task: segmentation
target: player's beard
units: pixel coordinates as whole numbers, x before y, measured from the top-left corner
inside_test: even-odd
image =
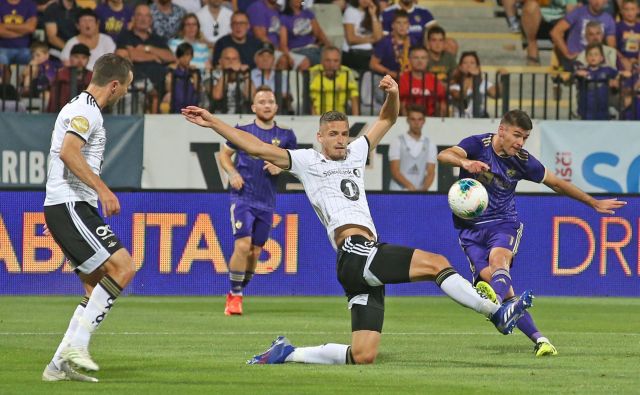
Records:
[[[275,117],[275,111],[267,116],[259,115],[261,114],[256,114],[256,118],[262,122],[267,123],[271,123]]]

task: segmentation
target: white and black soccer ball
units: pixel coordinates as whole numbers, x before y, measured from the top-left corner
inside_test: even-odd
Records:
[[[470,178],[465,178],[457,181],[452,185],[448,193],[448,204],[454,214],[460,218],[465,219],[472,219],[482,214],[488,206],[488,195],[484,186],[477,180]]]

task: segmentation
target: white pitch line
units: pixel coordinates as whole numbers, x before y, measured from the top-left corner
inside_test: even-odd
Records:
[[[97,332],[96,335],[115,336],[183,336],[187,335],[198,336],[225,335],[225,336],[242,335],[274,335],[279,332],[288,335],[350,335],[352,332],[290,332],[292,331],[252,332],[241,331],[235,332],[223,332],[214,331],[210,332],[107,332]],[[382,332],[386,336],[496,336],[495,332]],[[610,332],[553,332],[547,332],[556,335],[563,335],[608,336],[631,336],[635,337],[640,336],[640,333]],[[64,334],[61,332],[0,332],[0,336],[59,336]]]

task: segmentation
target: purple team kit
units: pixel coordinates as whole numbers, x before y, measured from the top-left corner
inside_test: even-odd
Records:
[[[468,159],[480,161],[489,165],[490,170],[479,174],[471,174],[461,167],[459,178],[474,178],[481,182],[486,189],[489,196],[489,205],[483,214],[471,220],[465,220],[454,216],[454,223],[459,232],[460,243],[473,266],[474,280],[488,264],[489,252],[492,248],[501,247],[516,252],[522,229],[515,206],[515,189],[518,182],[523,179],[538,183],[543,181],[545,174],[545,167],[535,158],[522,148],[514,157],[502,157],[495,152],[491,143],[494,133],[486,133],[465,138],[457,146],[465,150]]]
[[[253,245],[262,246],[266,243],[270,233],[275,205],[275,198],[277,183],[277,176],[273,176],[263,169],[265,162],[261,159],[250,156],[245,151],[239,150],[232,143],[227,142],[228,146],[236,151],[235,167],[244,181],[243,187],[239,190],[231,188],[231,219],[235,238],[251,236]],[[298,147],[295,135],[291,129],[280,128],[276,125],[268,130],[259,128],[254,121],[253,123],[236,127],[255,136],[264,142],[275,145],[284,149],[294,149]]]

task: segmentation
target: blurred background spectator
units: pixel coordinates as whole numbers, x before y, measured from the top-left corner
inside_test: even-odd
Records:
[[[132,9],[124,4],[123,0],[108,0],[103,3],[98,4],[95,10],[96,15],[98,16],[100,32],[108,35],[115,41],[117,37],[123,30],[127,30],[131,21],[133,13]]]
[[[154,0],[150,7],[153,22],[152,27],[155,34],[161,37],[166,41],[176,36],[181,21],[186,12],[183,8],[172,3],[172,0]]]
[[[75,0],[56,0],[47,7],[44,12],[44,22],[45,36],[51,50],[51,54],[59,58],[66,41],[78,34],[77,25],[77,13],[79,9]]]
[[[231,33],[220,38],[216,43],[213,53],[213,63],[214,67],[218,65],[221,54],[224,49],[228,47],[233,47],[239,52],[242,64],[246,64],[251,68],[255,68],[254,57],[255,52],[262,47],[262,42],[252,36],[248,35],[250,27],[249,22],[249,18],[245,12],[237,11],[233,13],[231,20]]]
[[[69,62],[69,66],[58,69],[54,81],[51,83],[50,96],[47,109],[48,112],[57,112],[74,97],[82,91],[86,89],[90,82],[92,77],[92,72],[86,68],[91,54],[89,48],[83,44],[76,44],[71,48]]]
[[[182,19],[177,37],[170,40],[169,39],[168,46],[174,54],[181,43],[186,42],[190,44],[192,48],[192,58],[190,64],[199,69],[201,73],[211,70],[211,52],[207,42],[205,40],[201,31],[199,19],[192,13],[188,13]]]
[[[315,14],[309,9],[302,7],[303,0],[288,0],[281,15],[281,36],[280,34],[281,47],[287,49],[296,54],[304,56],[309,59],[310,65],[315,65],[320,63],[321,46],[332,45],[316,19]]]
[[[84,8],[76,12],[77,24],[79,34],[69,39],[66,43],[61,53],[61,59],[66,66],[70,66],[70,52],[73,46],[79,43],[86,45],[91,50],[91,55],[88,63],[86,67],[91,71],[97,59],[101,56],[108,53],[115,53],[116,45],[110,36],[99,32],[99,28],[97,16],[93,10]]]
[[[217,41],[217,40],[231,32],[231,21],[233,13],[230,9],[222,6],[223,0],[205,0],[205,6],[198,10],[196,14],[200,24],[201,31],[207,43],[212,47]]]
[[[28,64],[31,57],[29,47],[31,43],[31,35],[35,30],[37,22],[37,13],[36,4],[30,0],[0,0],[0,64]]]
[[[379,17],[380,11],[376,0],[350,0],[344,12],[343,19],[343,23],[345,34],[345,40],[343,46],[343,65],[359,71],[368,69],[370,59],[373,54],[373,44],[380,40],[383,36],[382,26]]]
[[[310,97],[312,104],[311,110],[313,115],[319,115],[331,110],[339,111],[353,115],[360,115],[358,84],[354,79],[355,74],[353,70],[341,64],[341,51],[336,47],[328,46],[323,49],[321,57],[321,64],[314,66],[310,69]]]
[[[426,49],[421,46],[413,46],[410,50],[409,54],[410,70],[403,72],[400,77],[399,82],[399,88],[401,104],[401,115],[407,115],[407,108],[410,106],[416,106],[420,107],[422,112],[428,116],[447,116],[446,87],[436,77],[436,75],[428,71],[428,54]]]

